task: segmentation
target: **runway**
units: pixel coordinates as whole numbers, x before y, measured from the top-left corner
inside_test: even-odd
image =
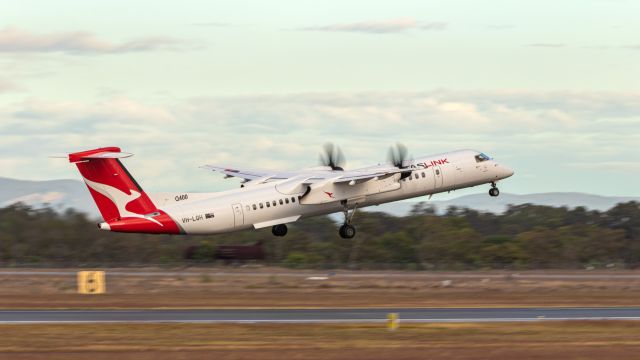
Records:
[[[112,323],[116,322],[127,323],[352,323],[385,322],[388,313],[398,313],[401,322],[510,322],[560,320],[640,320],[640,307],[608,307],[606,308],[404,308],[400,309],[394,308],[296,309],[185,309],[129,310],[14,310],[0,311],[0,324],[69,323]]]

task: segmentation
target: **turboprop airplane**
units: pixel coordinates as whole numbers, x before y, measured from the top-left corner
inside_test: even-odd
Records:
[[[117,147],[107,147],[68,154],[68,160],[77,166],[104,220],[98,224],[99,229],[121,232],[164,234],[217,234],[253,228],[257,229],[271,227],[274,236],[286,236],[288,224],[306,217],[340,212],[344,213],[344,224],[338,229],[341,238],[353,238],[357,232],[352,221],[358,208],[481,185],[490,184],[489,196],[499,196],[497,181],[510,177],[515,172],[482,153],[472,150],[461,150],[407,160],[407,148],[399,144],[390,150],[388,163],[351,170],[343,170],[344,157],[340,149],[328,143],[321,158],[322,166],[296,171],[263,171],[207,165],[202,167],[222,174],[227,178],[235,177],[243,180],[240,188],[214,193],[146,193],[119,160],[133,155],[122,151]]]

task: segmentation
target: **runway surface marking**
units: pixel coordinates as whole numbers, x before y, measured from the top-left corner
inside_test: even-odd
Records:
[[[564,320],[640,320],[640,307],[609,307],[605,308],[406,308],[396,309],[392,308],[316,309],[227,309],[141,310],[10,310],[0,311],[0,324],[72,323],[344,323],[385,322],[388,313],[398,313],[401,322],[510,322]]]

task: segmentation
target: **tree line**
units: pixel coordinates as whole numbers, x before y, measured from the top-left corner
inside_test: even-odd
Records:
[[[71,210],[62,213],[47,209],[35,209],[19,204],[0,209],[0,266],[34,265],[47,266],[108,266],[205,264],[214,261],[207,253],[220,244],[252,244],[262,240],[266,256],[262,263],[311,268],[359,268],[378,269],[389,268],[418,270],[511,269],[576,268],[585,267],[635,267],[640,265],[640,202],[621,203],[607,211],[588,210],[582,207],[571,209],[526,204],[511,206],[502,214],[487,213],[469,209],[452,207],[443,214],[437,214],[432,206],[419,202],[407,216],[397,217],[378,212],[358,212],[355,218],[358,234],[354,239],[346,240],[338,236],[338,224],[328,216],[304,219],[289,226],[289,234],[282,238],[273,237],[269,229],[208,236],[183,236],[112,233],[97,229],[95,222],[82,213]],[[184,258],[185,250],[196,245],[200,253],[189,261]]]

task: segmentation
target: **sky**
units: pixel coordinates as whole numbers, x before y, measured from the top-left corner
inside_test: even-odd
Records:
[[[136,155],[125,163],[146,191],[216,191],[238,187],[238,180],[225,180],[198,167],[204,164],[290,170],[318,165],[318,156],[323,144],[331,140],[343,149],[350,169],[386,161],[389,146],[402,141],[414,157],[467,148],[481,150],[515,170],[516,175],[500,184],[501,191],[521,194],[574,191],[605,195],[639,196],[640,150],[640,1],[628,0],[449,0],[339,1],[335,0],[128,1],[0,1],[0,176],[34,180],[81,178],[69,163],[51,157],[102,146],[117,146]],[[473,193],[487,190],[474,188],[456,194]]]

